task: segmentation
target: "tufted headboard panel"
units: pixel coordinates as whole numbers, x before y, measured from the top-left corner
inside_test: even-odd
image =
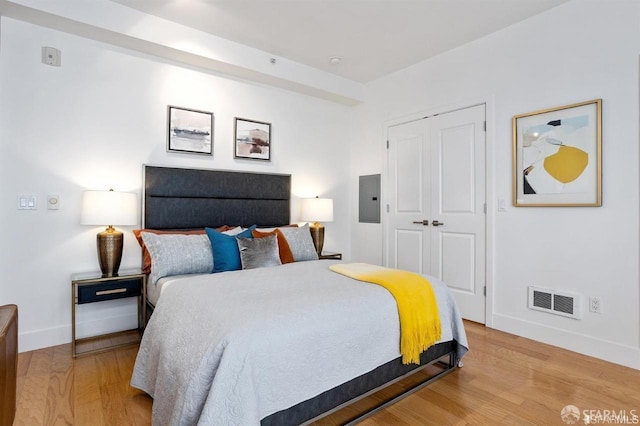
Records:
[[[224,225],[249,227],[254,224],[265,227],[289,224],[290,218],[290,205],[291,175],[199,169],[178,168],[143,165],[143,227],[155,229],[181,229],[211,227]]]

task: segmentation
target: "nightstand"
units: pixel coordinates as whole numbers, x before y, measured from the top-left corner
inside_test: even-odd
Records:
[[[139,343],[145,323],[146,311],[146,275],[139,270],[121,271],[117,276],[105,277],[99,272],[93,273],[73,274],[71,278],[72,318],[72,358],[91,353],[97,353],[119,347]],[[138,297],[137,313],[138,317],[138,328],[134,329],[99,335],[80,339],[76,339],[76,307],[80,304],[86,304],[130,297]]]
[[[322,252],[322,253],[319,257],[320,260],[342,260],[342,253],[328,252]]]

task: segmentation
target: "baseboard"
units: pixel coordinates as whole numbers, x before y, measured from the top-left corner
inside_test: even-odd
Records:
[[[640,370],[640,348],[621,344],[589,336],[547,326],[504,315],[494,314],[492,320],[492,328],[562,348],[617,364]]]
[[[24,352],[70,343],[72,333],[70,324],[66,325],[33,331],[19,333],[18,338],[18,352]],[[81,338],[96,335],[135,328],[137,324],[137,313],[114,317],[98,319],[90,321],[78,322],[76,325],[77,338]],[[86,331],[90,329],[90,334]]]
[[[71,330],[71,326],[69,325],[20,333],[18,334],[18,350],[20,353],[68,343],[70,342]]]

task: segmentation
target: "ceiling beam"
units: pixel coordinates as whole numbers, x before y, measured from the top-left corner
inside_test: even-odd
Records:
[[[349,106],[359,105],[363,100],[335,92],[251,69],[237,65],[143,39],[86,23],[6,0],[0,0],[0,15],[25,22],[59,31],[141,53],[198,69],[206,72],[249,81],[290,91],[309,96]]]

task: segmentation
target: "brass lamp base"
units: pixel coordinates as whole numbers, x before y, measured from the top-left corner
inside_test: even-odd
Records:
[[[324,226],[317,222],[313,223],[315,224],[310,224],[309,228],[313,242],[317,252],[318,256],[320,256],[322,252],[324,241],[324,236],[325,230]]]
[[[117,276],[118,270],[120,266],[123,249],[123,233],[116,230],[110,225],[106,230],[97,234],[97,248],[100,267],[103,276],[108,277]]]

